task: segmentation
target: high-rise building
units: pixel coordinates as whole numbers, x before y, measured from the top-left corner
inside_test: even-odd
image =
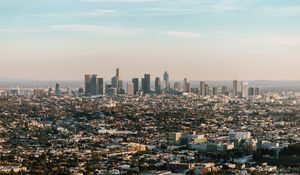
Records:
[[[180,145],[181,141],[180,143],[182,135],[182,134],[178,132],[170,132],[169,134],[168,132],[168,137],[167,139],[168,145]]]
[[[161,94],[162,89],[161,84],[160,78],[158,76],[155,80],[155,92],[157,95]]]
[[[91,95],[91,75],[87,74],[85,76],[85,95],[87,96]]]
[[[174,85],[174,90],[179,91],[181,91],[181,86],[180,82],[175,82]]]
[[[98,90],[97,95],[104,95],[104,82],[103,78],[98,78]]]
[[[132,83],[127,83],[127,95],[132,96],[134,95],[134,84]]]
[[[151,90],[150,88],[151,84],[150,74],[144,74],[144,78],[142,80],[142,90],[144,95],[149,94]]]
[[[119,83],[118,77],[114,76],[111,78],[111,85],[113,88],[117,88],[118,87],[118,83]]]
[[[113,96],[117,95],[117,88],[112,87],[108,89],[108,94],[109,96]]]
[[[84,91],[84,89],[83,88],[79,88],[78,91],[78,93],[81,97],[83,95]]]
[[[254,88],[253,87],[249,87],[248,91],[248,95],[251,97],[252,96],[254,96],[255,92],[254,93]]]
[[[199,94],[199,88],[191,88],[191,92],[194,94]]]
[[[233,83],[233,96],[236,97],[240,97],[241,95],[242,88],[241,87],[241,82],[236,80],[234,80]]]
[[[221,94],[222,93],[224,95],[229,95],[229,92],[227,87],[226,86],[222,86]]]
[[[138,78],[134,78],[133,77],[132,82],[134,85],[134,95],[136,95],[139,90],[139,79]]]
[[[210,91],[209,86],[208,84],[205,84],[205,96],[206,96],[210,95]]]
[[[93,76],[92,74],[90,86],[91,86],[91,94],[89,95],[98,95],[99,88],[98,83],[98,77],[95,73]]]
[[[61,96],[60,84],[59,86],[58,82],[55,87],[55,96]]]
[[[256,87],[254,91],[254,95],[257,96],[261,95],[261,91],[259,87]]]
[[[112,76],[111,83],[112,87],[117,89],[117,93],[122,93],[124,91],[123,88],[123,84],[121,79],[120,78],[120,72],[118,67],[116,70],[116,74],[113,78]]]
[[[170,87],[169,75],[166,70],[164,73],[164,84],[166,90],[167,88],[167,91]]]
[[[118,84],[117,93],[120,94],[124,94],[125,92],[125,91],[123,87],[123,81],[121,80],[119,80]]]
[[[206,82],[202,81],[200,83],[200,94],[201,96],[205,96],[205,83]]]
[[[109,89],[113,87],[112,86],[111,84],[105,84],[105,87],[104,94],[109,94]]]
[[[116,71],[116,77],[120,77],[119,68],[117,68]]]
[[[218,95],[218,87],[213,87],[213,96]]]
[[[184,78],[184,81],[183,86],[184,92],[190,92],[191,89],[190,84],[187,79],[188,78]]]
[[[241,97],[243,98],[247,98],[249,93],[248,90],[249,90],[248,87],[248,83],[246,82],[242,82],[241,85],[242,92],[241,93]]]

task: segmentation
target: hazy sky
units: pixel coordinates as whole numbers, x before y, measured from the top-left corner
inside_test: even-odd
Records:
[[[82,80],[85,73],[96,73],[108,80],[115,72],[116,67],[121,68],[121,75],[123,79],[129,79],[133,77],[142,77],[144,73],[151,73],[152,77],[161,76],[165,70],[169,71],[171,79],[181,80],[185,77],[191,80],[229,80],[233,79],[250,80],[260,79],[277,80],[300,80],[300,0],[295,0],[0,0],[0,78],[43,80]]]

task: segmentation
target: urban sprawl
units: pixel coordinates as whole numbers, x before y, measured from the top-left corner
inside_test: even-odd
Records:
[[[125,85],[121,78],[119,69],[117,69],[109,84],[97,75],[84,75],[84,87],[61,87],[58,82],[54,88],[6,88],[0,89],[0,174],[69,174],[76,175],[95,174],[104,175],[108,174],[177,175],[220,174],[245,175],[259,174],[300,174],[300,93],[289,91],[269,91],[260,87],[253,87],[246,82],[234,80],[231,86],[212,86],[202,80],[194,87],[186,78],[181,82],[171,82],[167,71],[163,75],[162,81],[158,76],[152,83],[150,74],[145,74],[142,79],[134,78]]]

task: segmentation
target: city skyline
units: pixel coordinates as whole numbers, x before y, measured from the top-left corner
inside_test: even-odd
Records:
[[[230,80],[234,79],[249,80],[299,80],[300,71],[298,68],[300,51],[300,25],[298,21],[300,14],[300,6],[299,1],[291,0],[284,1],[232,0],[205,0],[201,1],[193,0],[171,0],[60,0],[46,1],[28,0],[20,1],[2,0],[0,4],[0,56],[1,60],[0,79],[60,80],[80,80],[83,73],[96,73],[107,79],[112,76],[114,67],[120,67],[123,71],[123,80],[149,72],[154,77],[160,77],[165,69],[172,75],[170,79],[180,80],[187,76],[190,80]]]

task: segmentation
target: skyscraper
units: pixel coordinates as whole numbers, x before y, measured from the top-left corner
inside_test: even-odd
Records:
[[[191,88],[190,90],[191,86],[190,88],[190,84],[187,79],[188,78],[184,78],[184,85],[183,83],[184,88],[184,92],[190,92]]]
[[[92,74],[90,86],[91,86],[91,94],[89,95],[98,95],[99,88],[98,83],[98,77],[95,73],[93,76]]]
[[[121,93],[123,90],[123,84],[121,79],[120,78],[120,72],[118,67],[116,70],[116,74],[113,78],[112,76],[111,83],[112,87],[117,89],[117,93]]]
[[[119,83],[118,77],[114,76],[111,78],[111,85],[113,88],[117,88],[118,87],[118,83]]]
[[[200,94],[201,96],[205,96],[205,83],[206,82],[202,81],[200,83]]]
[[[261,95],[261,91],[259,87],[256,87],[254,91],[254,95],[257,96]]]
[[[255,93],[254,91],[254,88],[253,87],[249,87],[248,94],[251,98],[252,95],[253,97]]]
[[[222,93],[224,95],[229,95],[229,92],[227,87],[226,86],[222,86],[221,94]]]
[[[116,77],[120,77],[119,68],[117,68],[116,71]]]
[[[91,75],[87,74],[85,76],[85,96],[87,96],[91,95]]]
[[[55,88],[55,96],[61,96],[61,93],[60,86],[57,82]]]
[[[181,90],[181,87],[180,82],[175,82],[174,85],[174,90],[179,91]]]
[[[170,88],[169,75],[166,70],[164,73],[164,83],[165,89],[169,90],[168,89]]]
[[[161,94],[161,90],[162,90],[161,86],[161,82],[159,77],[158,76],[155,80],[155,92],[157,95]]]
[[[144,74],[144,78],[142,80],[142,90],[144,95],[147,94],[149,94],[151,90],[150,88],[151,84],[150,74]]]
[[[97,95],[104,95],[104,82],[103,78],[98,78],[98,90]]]
[[[241,90],[242,92],[241,86],[241,82],[236,80],[234,80],[233,83],[233,96],[236,97],[240,97],[241,95]]]
[[[132,96],[134,95],[134,84],[132,83],[127,83],[127,95]]]
[[[205,96],[206,96],[210,95],[210,91],[209,86],[208,84],[205,84]]]
[[[134,85],[134,95],[136,95],[139,90],[139,79],[138,78],[134,78],[133,77],[132,82]]]
[[[249,93],[248,92],[249,88],[248,90],[248,83],[246,82],[242,82],[241,85],[242,92],[241,93],[241,97],[243,98],[247,98]]]
[[[213,93],[214,97],[216,95],[218,95],[218,87],[213,87]]]

